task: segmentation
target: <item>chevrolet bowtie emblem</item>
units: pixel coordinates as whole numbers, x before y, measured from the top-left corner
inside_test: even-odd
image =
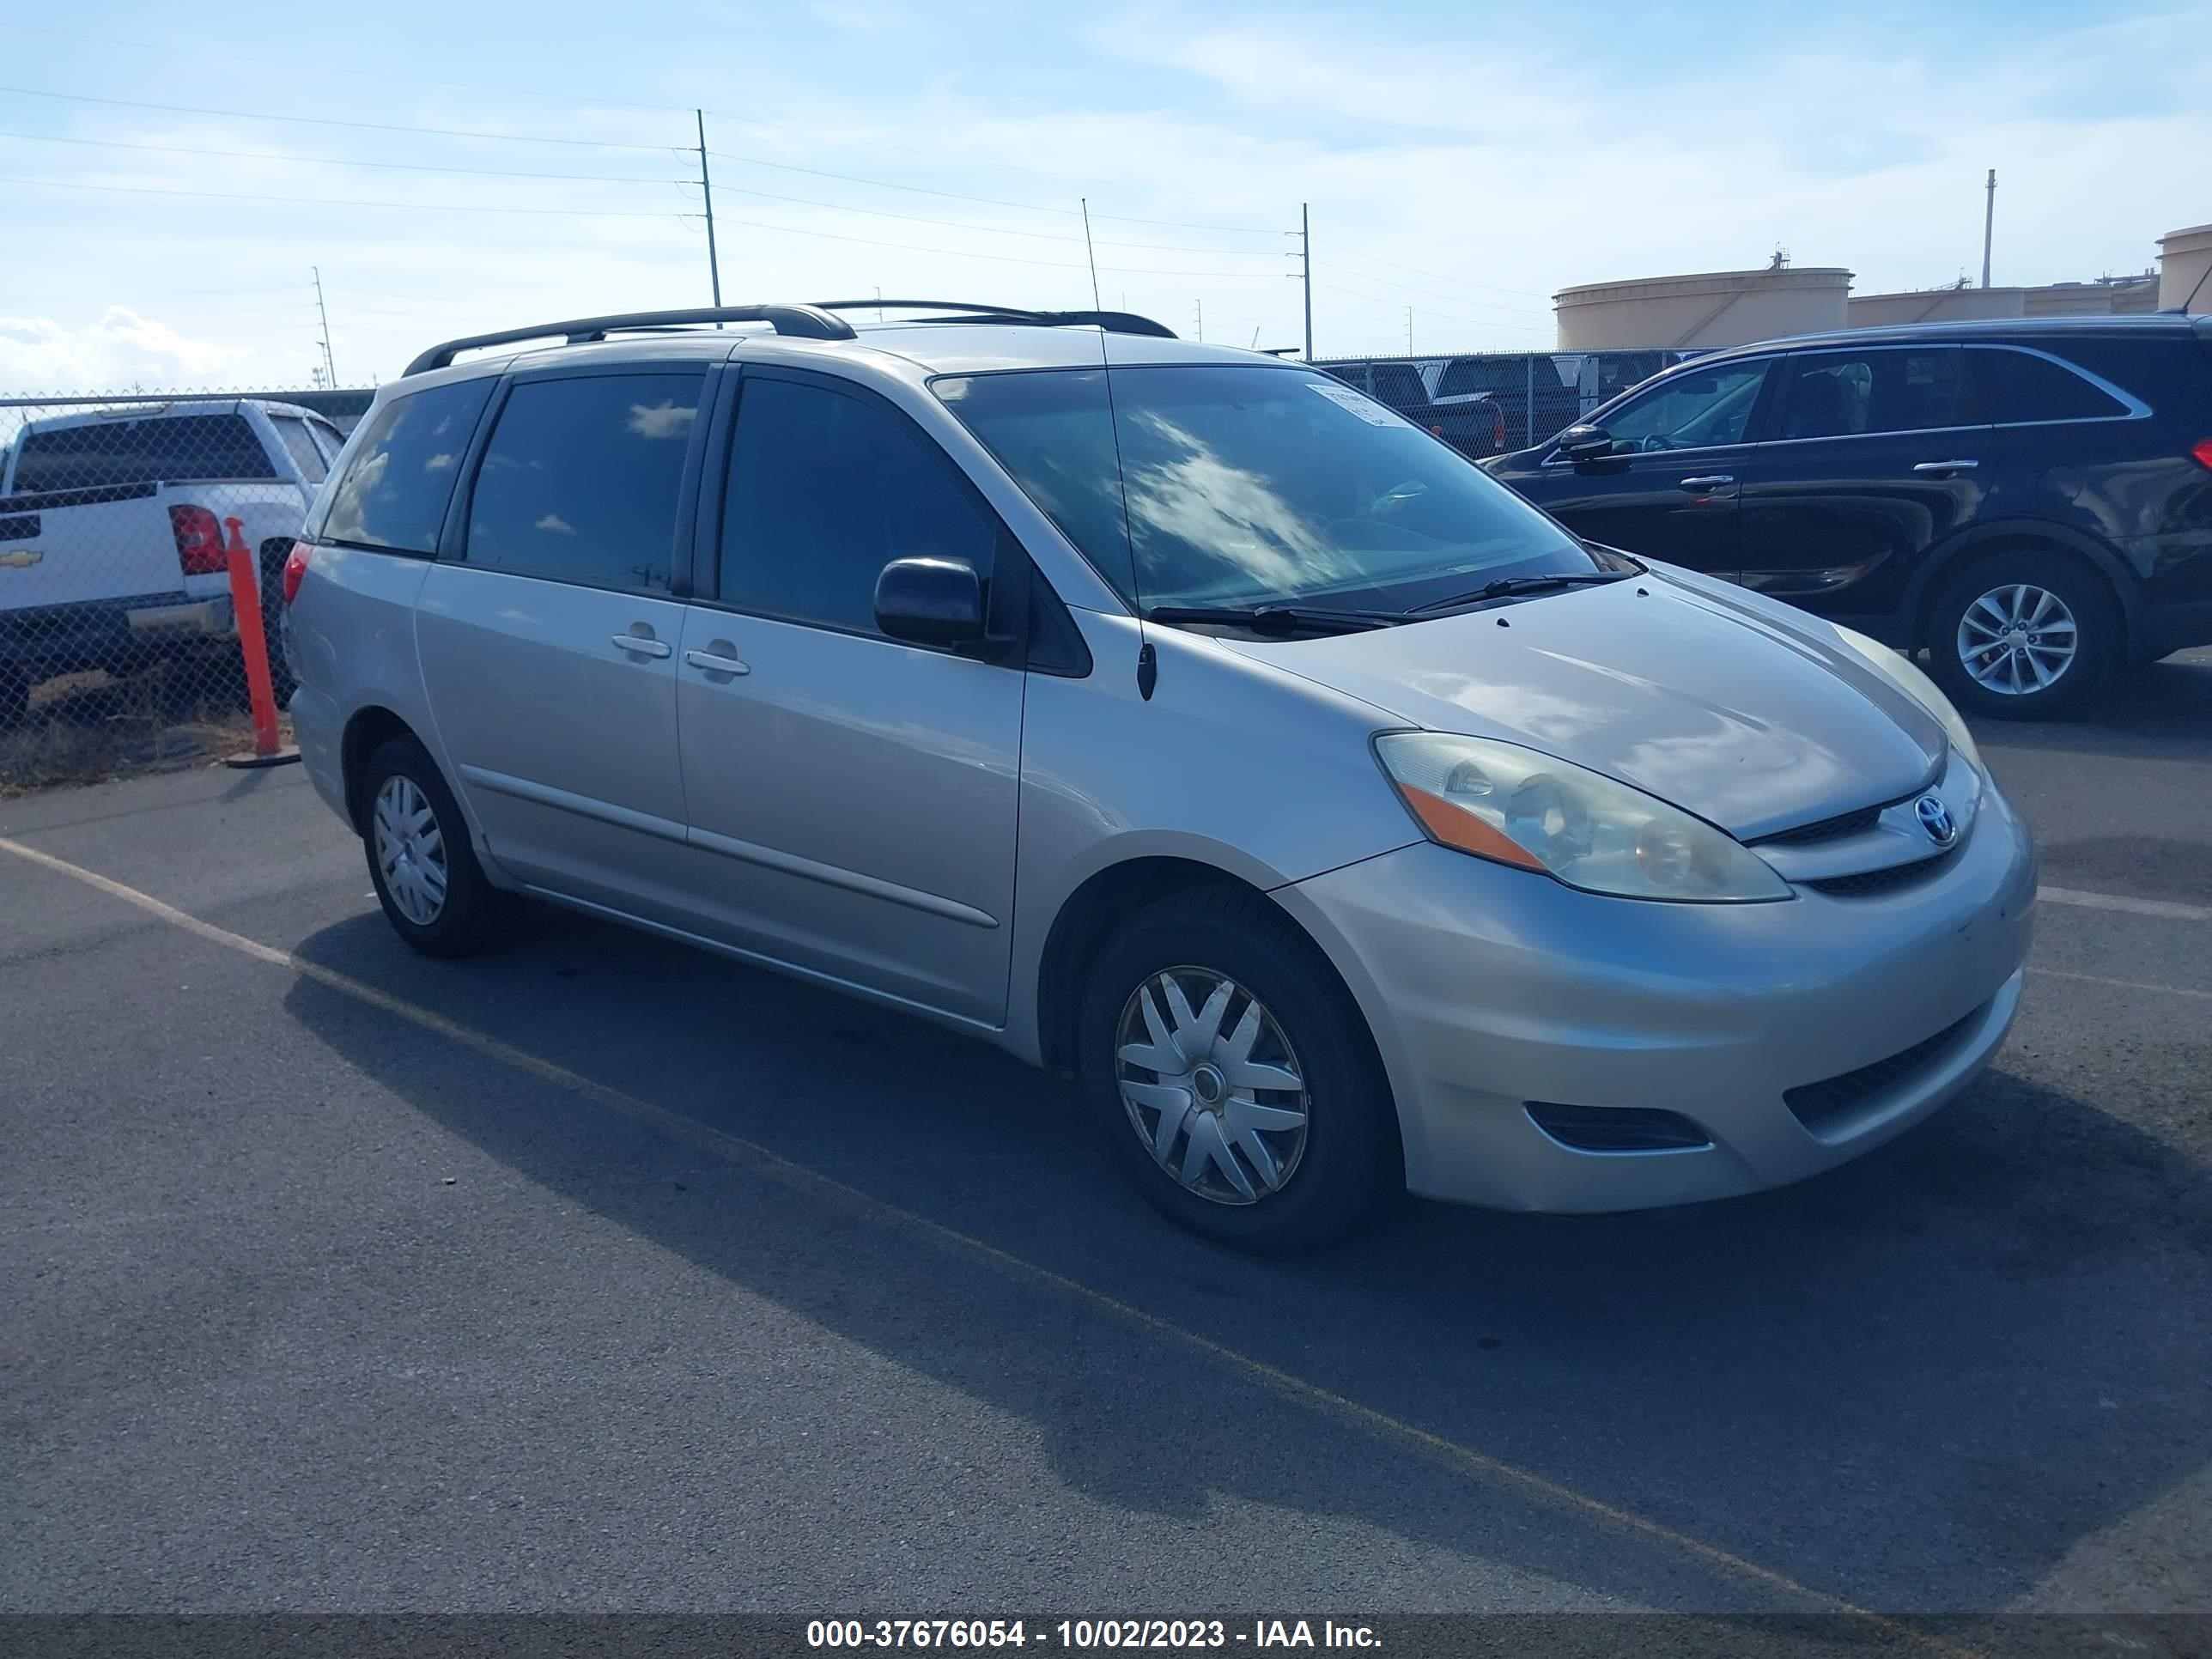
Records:
[[[36,564],[43,559],[43,551],[39,550],[16,549],[0,554],[0,567],[22,568]]]

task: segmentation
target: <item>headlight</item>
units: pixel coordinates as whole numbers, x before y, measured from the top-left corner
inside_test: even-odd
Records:
[[[1376,738],[1377,758],[1415,818],[1433,842],[1486,859],[1546,874],[1584,890],[1624,897],[1714,902],[1770,901],[1791,897],[1790,888],[1764,861],[1714,827],[1626,785],[1516,744],[1448,734],[1399,732]]]
[[[1936,684],[1907,657],[1864,635],[1838,625],[1836,633],[1871,665],[1940,720],[1950,743],[1978,773],[1984,770],[1976,744],[1960,714]]]

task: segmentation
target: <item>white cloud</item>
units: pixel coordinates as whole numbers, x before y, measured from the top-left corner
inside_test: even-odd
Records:
[[[143,386],[149,390],[218,389],[250,385],[263,370],[261,356],[251,349],[190,337],[123,306],[112,306],[91,325],[72,329],[48,317],[0,317],[0,386],[17,392],[98,391]]]

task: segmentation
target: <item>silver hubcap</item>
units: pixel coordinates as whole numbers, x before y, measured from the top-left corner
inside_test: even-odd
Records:
[[[373,831],[376,860],[387,893],[404,916],[415,925],[427,927],[434,921],[443,908],[449,873],[441,831],[428,799],[410,779],[398,775],[386,779],[374,800]]]
[[[1977,684],[2000,695],[2018,696],[2039,692],[2054,684],[2073,663],[2077,651],[2077,629],[2074,615],[2057,595],[2031,584],[2013,584],[1992,589],[1967,606],[1957,629],[1956,647],[1961,664]]]
[[[1183,965],[1161,972],[1142,984],[1126,1004],[1116,1036],[1119,1089],[1133,1128],[1158,1163],[1188,1190],[1214,1202],[1249,1205],[1281,1188],[1293,1175],[1305,1146],[1308,1127],[1307,1090],[1297,1056],[1265,1005],[1236,982],[1207,969]]]

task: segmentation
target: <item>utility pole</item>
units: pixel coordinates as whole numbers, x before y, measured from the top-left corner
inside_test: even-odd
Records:
[[[698,140],[698,152],[702,172],[702,184],[709,258],[711,289],[714,305],[719,309],[722,303],[717,251],[712,204],[708,149],[704,134],[702,109],[695,107]]]
[[[1307,362],[1312,362],[1314,354],[1311,293],[1312,289],[1309,205],[1302,203],[1300,231],[1304,319],[1304,356]]]
[[[1991,247],[1993,229],[1994,195],[1996,185],[1996,170],[1990,168],[1987,176],[1984,257],[1982,272],[1981,287],[1986,290],[1991,284]]]
[[[1409,305],[1407,308],[1407,352],[1409,356],[1413,356],[1413,308]]]
[[[1196,340],[1200,343],[1203,343],[1203,314],[1201,296],[1194,301],[1195,316],[1194,333]]]
[[[319,267],[311,267],[317,294],[319,313],[321,321],[322,337],[321,343],[329,385],[335,388],[337,380],[330,340],[327,316],[319,276]]]

